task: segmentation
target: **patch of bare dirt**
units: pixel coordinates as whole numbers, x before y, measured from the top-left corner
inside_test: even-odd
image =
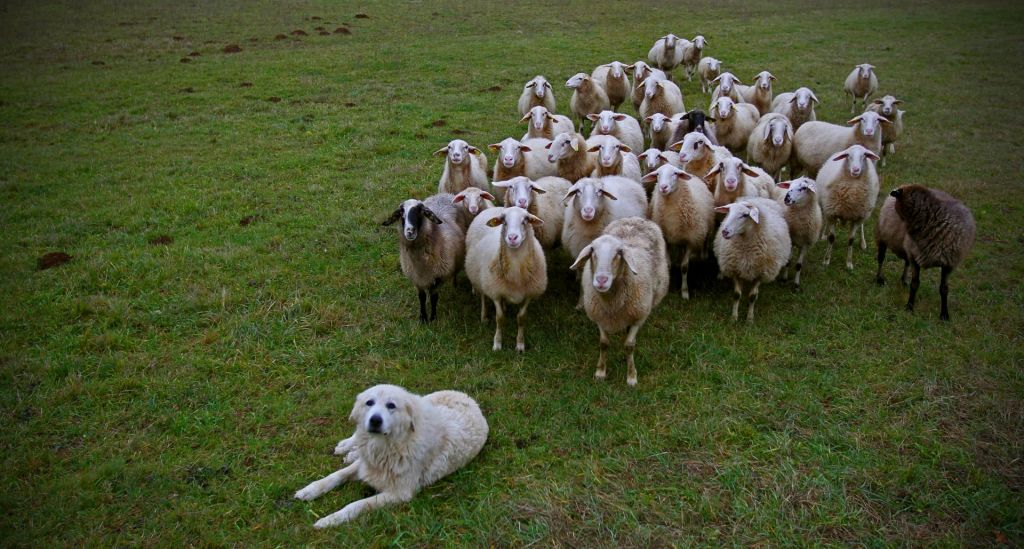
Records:
[[[223,50],[224,53],[237,53],[242,51],[242,48],[237,44],[229,44],[224,47]]]
[[[283,34],[278,34],[274,36],[274,40],[283,40],[287,39],[287,35]]]
[[[193,51],[188,54],[191,57],[196,57],[201,56],[201,53],[198,51]]]
[[[277,96],[272,96],[267,99],[267,100],[273,103],[278,103],[282,101],[282,98]]]
[[[148,241],[149,244],[154,246],[167,245],[171,244],[175,241],[171,236],[167,235],[160,235],[153,238]]]
[[[49,252],[38,258],[37,263],[38,270],[44,270],[60,266],[68,262],[72,259],[72,256],[64,252]]]
[[[181,58],[180,61],[182,63],[189,63],[191,62],[191,58],[185,57],[183,58]]]
[[[502,91],[502,87],[498,85],[494,85],[488,88],[482,89],[479,91],[490,92],[498,92]]]
[[[301,29],[296,29],[289,33],[295,36],[308,36],[307,32]]]
[[[257,214],[254,215],[249,215],[244,217],[239,221],[239,225],[243,227],[249,226],[251,224],[263,218]]]
[[[94,60],[90,63],[93,65],[100,66],[105,65],[105,62],[101,60]]]
[[[368,19],[370,18],[367,14],[363,13],[357,13],[355,16],[356,19]]]
[[[253,86],[253,82],[249,82],[245,81],[247,82],[241,82],[239,86],[239,87],[248,88]]]
[[[439,119],[430,123],[430,126],[435,127],[442,127],[446,126],[446,121],[443,119]]]
[[[334,34],[336,34],[351,35],[352,34],[351,30],[346,27],[339,27],[334,30]]]

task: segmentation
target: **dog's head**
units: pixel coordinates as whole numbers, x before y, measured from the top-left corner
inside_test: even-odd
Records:
[[[381,384],[367,389],[356,397],[349,419],[356,424],[357,431],[373,436],[401,437],[415,430],[414,421],[418,407],[418,397],[398,386]]]

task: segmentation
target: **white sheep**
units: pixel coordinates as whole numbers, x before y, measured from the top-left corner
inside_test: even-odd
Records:
[[[844,85],[844,94],[852,96],[851,109],[851,113],[856,113],[856,102],[858,98],[862,98],[862,111],[866,104],[868,98],[878,90],[878,82],[873,65],[864,63],[856,66],[846,79]]]
[[[600,336],[600,353],[594,378],[601,379],[606,378],[606,354],[609,343],[608,336],[626,331],[624,346],[627,352],[627,384],[634,387],[637,382],[634,354],[637,333],[654,309],[667,294],[669,282],[668,258],[661,232],[653,222],[637,217],[618,219],[607,226],[603,234],[582,250],[571,267],[574,271],[583,268],[581,292],[585,311],[590,319],[598,325]]]
[[[872,103],[867,106],[867,110],[879,113],[892,122],[887,126],[883,126],[882,133],[882,137],[881,166],[885,166],[887,162],[887,156],[895,153],[895,143],[901,138],[903,131],[903,116],[905,112],[896,107],[904,102],[891,95],[886,95],[880,99],[875,99]]]
[[[643,134],[639,122],[631,116],[606,110],[598,114],[589,114],[588,119],[595,123],[590,135],[611,135],[633,150],[642,150],[644,141]]]
[[[643,188],[638,182],[624,177],[613,176],[598,178],[583,178],[576,182],[566,194],[563,201],[566,207],[562,231],[562,243],[570,257],[577,257],[584,247],[600,234],[608,224],[617,219],[633,216],[645,217],[647,209],[647,200]]]
[[[738,92],[738,86],[743,84],[735,75],[730,72],[723,72],[712,80],[712,84],[716,83],[718,84],[713,91],[711,97],[712,104],[720,97],[728,97],[737,103],[741,102],[741,98]]]
[[[768,71],[762,71],[755,76],[753,84],[749,86],[743,85],[737,85],[736,90],[742,102],[748,103],[754,105],[757,109],[760,115],[770,112],[772,105],[772,81],[777,78]]]
[[[399,259],[402,272],[417,287],[420,309],[419,321],[424,322],[435,320],[438,297],[437,289],[444,280],[454,280],[458,272],[462,268],[465,255],[465,226],[459,220],[464,219],[453,205],[454,195],[441,192],[422,201],[410,199],[403,202],[382,225],[390,225],[402,218],[402,224],[399,228]],[[431,309],[429,318],[426,311],[426,294],[430,293]]]
[[[891,125],[890,121],[877,113],[867,111],[847,122],[852,125],[847,127],[820,121],[805,122],[793,135],[793,155],[797,162],[790,162],[792,168],[803,168],[808,176],[814,176],[829,157],[855,144],[861,145],[877,155],[881,152],[882,124]]]
[[[610,63],[598,66],[592,71],[591,76],[605,91],[613,111],[617,111],[617,108],[630,96],[631,90],[631,85],[626,72],[628,70],[624,64],[618,61],[613,61]]]
[[[697,71],[700,77],[701,89],[701,93],[708,93],[712,91],[712,83],[721,73],[721,61],[713,57],[703,57],[698,64]]]
[[[547,283],[546,262],[543,249],[534,235],[534,227],[542,225],[544,221],[521,208],[491,208],[492,215],[480,215],[473,222],[467,235],[466,250],[466,272],[473,286],[481,295],[482,317],[485,312],[485,298],[491,299],[495,305],[496,315],[496,328],[493,341],[493,350],[497,351],[502,348],[502,327],[505,303],[520,305],[517,317],[518,329],[516,351],[525,352],[524,321],[529,304],[546,290]]]
[[[800,128],[805,122],[817,120],[814,105],[820,101],[808,87],[802,87],[793,92],[785,92],[778,95],[772,100],[772,112],[782,114],[790,120],[794,132]]]
[[[748,160],[759,165],[777,181],[780,179],[782,168],[788,164],[792,153],[793,127],[788,118],[782,114],[774,113],[768,113],[761,117],[750,136],[747,145],[747,156]]]
[[[551,114],[547,108],[542,106],[534,106],[521,120],[521,122],[528,121],[528,132],[523,136],[522,141],[539,138],[551,140],[555,135],[565,132],[575,132],[575,127],[572,121],[567,117],[563,115]]]
[[[731,153],[724,147],[712,144],[707,136],[698,132],[692,132],[685,135],[683,140],[671,145],[670,149],[678,151],[678,158],[681,166],[686,172],[704,179],[710,171],[719,163],[732,157]]]
[[[637,155],[638,161],[640,162],[642,175],[645,175],[657,169],[663,165],[667,164],[678,167],[681,167],[678,154],[674,154],[670,152],[663,151],[652,147]],[[650,189],[645,185],[649,193]]]
[[[658,39],[651,48],[648,53],[648,59],[652,66],[656,67],[664,71],[668,76],[675,67],[682,63],[685,44],[689,42],[670,33]]]
[[[880,158],[876,154],[860,145],[852,146],[832,156],[821,168],[816,179],[828,242],[823,265],[829,265],[835,237],[835,224],[847,222],[850,226],[846,264],[847,269],[853,270],[852,252],[857,228],[861,227],[861,248],[866,249],[867,245],[863,230],[863,224],[870,216],[875,206],[879,190],[879,179],[874,163]]]
[[[663,165],[656,171],[644,176],[643,182],[655,184],[649,208],[649,218],[659,226],[669,247],[681,248],[680,259],[682,278],[681,295],[683,299],[690,299],[687,280],[689,262],[692,255],[700,255],[704,250],[715,225],[714,199],[704,182],[680,169],[670,165]]]
[[[799,289],[802,267],[807,250],[819,240],[823,222],[821,210],[817,197],[817,189],[815,181],[805,176],[794,180],[778,183],[778,187],[787,191],[783,199],[784,209],[784,215],[789,231],[792,246],[799,248],[799,254],[796,258],[794,284]],[[783,279],[788,278],[788,266],[783,272]]]
[[[675,133],[679,121],[686,113],[678,113],[672,116],[667,116],[659,112],[657,112],[644,119],[647,123],[649,140],[651,147],[661,150],[665,149],[672,143],[671,139]]]
[[[597,166],[590,177],[600,177],[612,175],[622,176],[640,182],[642,175],[639,161],[631,148],[621,142],[613,136],[594,136],[602,138],[599,143],[589,143],[588,152],[597,153]]]
[[[529,139],[521,142],[509,137],[498,143],[488,145],[491,150],[498,153],[494,167],[493,176],[495,180],[506,180],[522,175],[535,180],[545,176],[555,175],[557,169],[552,163],[548,162],[545,153],[545,149],[550,142],[543,139]]]
[[[494,207],[495,197],[488,192],[474,187],[469,187],[454,196],[452,203],[461,208],[465,213],[466,224],[467,226],[483,211]]]
[[[697,35],[692,42],[687,40],[683,46],[683,54],[682,61],[688,81],[692,80],[692,76],[697,70],[698,65],[701,60],[703,49],[708,45],[705,37],[701,35]]]
[[[676,114],[685,112],[683,95],[679,87],[674,83],[668,80],[657,80],[650,77],[644,81],[644,98],[638,110],[639,117],[645,119],[655,113],[661,113],[670,117]]]
[[[653,77],[659,80],[667,79],[667,75],[662,70],[653,68],[642,60],[626,67],[629,70],[633,71],[633,78],[631,94],[630,95],[634,108],[638,111],[643,101],[645,88],[644,83],[648,77]]]
[[[729,157],[717,163],[703,178],[714,196],[715,206],[720,206],[734,202],[742,198],[757,197],[771,199],[780,199],[785,193],[776,188],[773,178],[762,169],[745,164],[739,157]]]
[[[489,190],[487,175],[487,158],[478,148],[470,145],[465,140],[456,139],[451,141],[444,147],[436,151],[434,155],[446,157],[444,169],[438,185],[438,192],[456,194],[471,186],[484,190]]]
[[[609,99],[603,87],[587,74],[580,72],[568,79],[565,85],[573,90],[570,100],[570,110],[580,121],[580,132],[584,131],[583,126],[588,114],[596,114],[611,108]]]
[[[754,105],[747,103],[737,103],[728,97],[719,97],[709,108],[709,112],[715,120],[715,131],[717,140],[721,146],[726,147],[735,154],[746,150],[749,139],[760,117],[757,109]]]
[[[546,147],[548,151],[547,158],[548,163],[555,167],[555,175],[573,182],[590,175],[596,167],[597,163],[596,155],[588,152],[589,146],[587,141],[579,133],[562,133],[557,135]]]
[[[791,249],[791,241],[780,205],[771,199],[750,198],[715,208],[716,212],[726,214],[714,242],[714,250],[722,275],[734,281],[734,298],[731,318],[738,321],[738,308],[744,293],[748,296],[749,302],[746,320],[752,322],[760,284],[774,280],[789,260]]]
[[[556,103],[554,93],[551,85],[544,76],[538,75],[525,84],[518,102],[518,110],[520,115],[526,115],[534,106],[542,106],[552,113],[556,112]]]
[[[519,176],[509,180],[493,182],[493,186],[507,189],[502,203],[507,207],[520,207],[539,218],[545,223],[534,228],[535,235],[544,249],[552,249],[559,244],[565,209],[562,203],[563,196],[567,193],[571,185],[569,181],[558,177],[545,177],[535,181],[523,176]]]

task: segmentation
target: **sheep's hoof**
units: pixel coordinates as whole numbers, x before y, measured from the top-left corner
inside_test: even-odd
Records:
[[[691,299],[688,291],[682,291],[681,294],[682,299],[687,300]]]
[[[802,286],[798,283],[794,285],[793,292],[796,293],[802,293]]]
[[[524,353],[526,349],[525,344],[526,343],[517,343],[516,347],[516,351],[520,353]]]
[[[424,324],[428,323],[428,318],[425,316],[420,316],[419,318],[419,322],[422,324]]]
[[[602,370],[597,370],[594,375],[594,378],[600,381],[601,381],[605,380],[606,376],[606,371]]]
[[[885,278],[881,276],[876,276],[875,280],[876,284],[880,286],[884,286],[886,283]]]
[[[632,387],[635,387],[637,384],[637,378],[635,377],[627,377],[627,384]]]
[[[823,266],[828,266],[830,263],[830,259],[824,259],[822,263]]]
[[[731,320],[735,322],[738,321],[738,314],[735,314],[731,315]]]
[[[851,262],[847,262],[846,265],[847,270],[853,271],[854,267],[853,263]]]
[[[495,351],[500,351],[502,348],[502,346],[500,342],[495,342],[492,347],[492,350]]]
[[[914,309],[914,306],[910,304],[908,304],[905,306],[905,310],[908,312],[913,313]]]
[[[940,313],[940,320],[948,322],[949,320],[950,322],[950,317],[948,313]]]

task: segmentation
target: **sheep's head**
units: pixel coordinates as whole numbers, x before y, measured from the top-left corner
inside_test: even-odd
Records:
[[[711,81],[714,83],[716,82],[720,85],[720,94],[731,94],[735,84],[741,84],[743,83],[730,72],[724,72]]]
[[[875,99],[873,103],[881,114],[887,117],[891,117],[897,115],[897,105],[901,104],[904,102],[891,95],[887,95],[879,99]]]
[[[654,114],[645,118],[645,121],[650,122],[651,128],[654,132],[661,132],[664,128],[666,123],[670,122],[671,118],[661,113],[654,113]]]
[[[591,113],[587,115],[588,119],[596,123],[595,130],[598,134],[609,135],[615,130],[617,122],[626,120],[628,115],[613,112],[608,109],[597,114]]]
[[[495,197],[486,191],[473,187],[469,187],[455,195],[452,202],[456,205],[461,204],[472,215],[476,215],[485,208],[491,206],[484,201],[489,201],[493,203]]]
[[[895,197],[895,209],[898,216],[905,222],[909,221],[920,207],[934,201],[935,199],[931,191],[925,186],[914,184],[908,184],[897,188],[890,192],[890,196]]]
[[[803,112],[812,107],[811,103],[819,103],[818,98],[814,95],[813,91],[806,87],[801,87],[796,90],[790,101],[799,111]]]
[[[776,80],[776,77],[772,75],[769,71],[762,71],[756,75],[755,80],[755,85],[764,90],[771,90],[773,80]]]
[[[670,33],[660,39],[665,41],[665,49],[670,50],[674,49],[679,38],[675,34]]]
[[[764,128],[762,137],[765,142],[770,144],[775,147],[781,147],[787,139],[792,140],[793,134],[792,125],[786,117],[781,115],[766,115],[771,117],[767,123],[763,124]]]
[[[603,209],[604,199],[617,200],[617,197],[606,191],[600,179],[592,178],[582,178],[569,189],[563,200],[566,204],[575,197],[575,209],[584,221],[591,221],[600,214]]]
[[[456,139],[451,141],[444,147],[433,153],[438,156],[447,156],[447,161],[455,165],[459,165],[466,161],[470,155],[480,155],[481,151],[477,148],[468,144],[465,140]]]
[[[548,122],[556,120],[550,113],[547,108],[543,106],[534,106],[521,120],[521,122],[529,120],[532,127],[537,130],[543,130]]]
[[[610,168],[621,163],[622,159],[622,153],[627,153],[632,152],[631,148],[622,143],[617,139],[613,137],[609,137],[601,142],[601,144],[589,148],[587,152],[598,153],[598,158],[600,165],[606,168]]]
[[[662,80],[654,78],[648,77],[644,82],[644,93],[645,97],[649,98],[653,98],[658,94],[660,90],[664,88],[664,84]]]
[[[845,162],[850,177],[857,178],[867,171],[872,167],[868,162],[878,160],[879,156],[861,145],[856,144],[832,156],[830,160],[834,162]]]
[[[487,226],[492,227],[502,226],[502,241],[508,248],[515,249],[533,238],[533,227],[543,225],[543,221],[539,218],[518,207],[507,207],[502,214],[487,221]]]
[[[577,270],[590,260],[592,278],[591,282],[595,290],[601,293],[609,291],[614,284],[616,278],[625,274],[624,269],[634,274],[638,273],[635,267],[636,262],[630,249],[619,239],[610,235],[601,235],[582,250],[571,267],[572,270]]]
[[[667,163],[668,159],[665,153],[655,148],[650,148],[638,155],[638,159],[641,163],[645,171],[648,172],[655,170],[663,164]]]
[[[386,226],[394,223],[400,219],[403,220],[401,231],[406,240],[411,242],[416,240],[418,237],[425,219],[437,224],[441,224],[442,220],[421,201],[414,199],[410,199],[403,202],[382,225]]]
[[[560,159],[569,157],[578,152],[579,152],[579,141],[576,134],[563,132],[555,136],[551,143],[549,143],[544,147],[549,150],[548,157],[548,161],[554,163]]]
[[[848,124],[858,126],[861,133],[867,137],[872,137],[879,133],[881,124],[891,124],[890,120],[873,111],[867,111],[848,121]]]
[[[609,73],[612,78],[618,79],[622,79],[625,75],[626,65],[618,61],[613,61],[602,66],[609,68]]]
[[[721,206],[715,208],[715,212],[727,214],[721,224],[721,234],[724,239],[728,240],[742,234],[752,225],[759,224],[760,212],[758,208],[753,204],[747,201],[740,201]]]
[[[707,42],[704,36],[697,34],[692,42],[697,50],[701,50],[707,46]]]
[[[645,61],[638,61],[633,64],[625,67],[625,68],[633,72],[634,81],[637,85],[644,80],[652,71],[652,69]]]
[[[865,63],[855,66],[858,73],[858,78],[866,80],[871,78],[872,72],[875,67],[870,64]]]
[[[680,126],[686,133],[695,132],[706,133],[705,125],[706,125],[707,118],[704,112],[698,109],[689,111],[679,117]]]
[[[760,175],[740,159],[735,157],[731,157],[720,162],[711,170],[705,175],[704,179],[709,182],[714,181],[720,174],[725,189],[730,192],[736,191],[743,179],[744,174],[751,177],[756,177]]]
[[[644,183],[657,183],[655,189],[665,195],[671,194],[677,187],[679,181],[685,181],[694,178],[690,174],[681,169],[666,163],[657,169],[657,170],[647,174],[640,180]]]
[[[590,76],[585,73],[580,72],[576,74],[566,81],[565,87],[576,89],[582,86],[586,81],[590,80]]]
[[[523,152],[530,152],[532,149],[528,146],[513,138],[507,138],[499,143],[489,145],[490,149],[495,152],[499,152],[499,160],[505,168],[512,168],[520,161]]]
[[[538,75],[526,83],[524,87],[524,91],[531,89],[537,98],[543,99],[547,91],[551,89],[550,83],[542,75]]]
[[[783,202],[788,206],[790,206],[801,203],[805,200],[809,199],[813,199],[813,195],[817,193],[815,181],[807,177],[801,177],[794,180],[776,183],[777,187],[788,190]]]
[[[705,154],[710,154],[712,145],[706,136],[700,133],[692,132],[685,135],[683,140],[672,144],[669,148],[679,152],[679,160],[684,163],[695,161],[702,159]]]
[[[506,193],[504,199],[505,206],[514,206],[525,209],[529,208],[533,201],[534,194],[545,194],[547,191],[525,176],[520,176],[504,181],[496,181],[491,184],[495,187],[506,188]]]
[[[709,109],[718,121],[726,120],[731,117],[735,110],[735,102],[729,97],[723,95],[714,102]]]

